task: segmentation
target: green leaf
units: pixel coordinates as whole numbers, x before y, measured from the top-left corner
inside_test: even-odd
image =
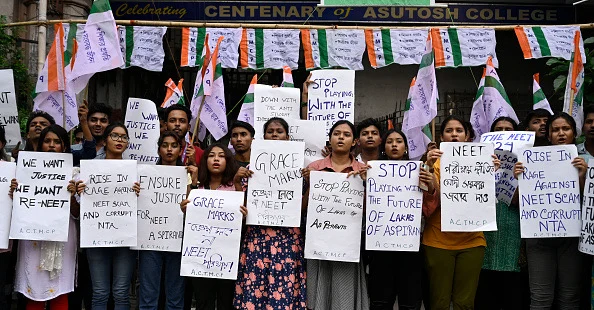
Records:
[[[584,45],[589,44],[590,44],[594,43],[594,37],[590,37],[588,38],[583,41]]]
[[[565,87],[567,77],[564,75],[560,75],[554,80],[553,84],[555,91],[556,92],[557,92],[564,89]]]
[[[560,64],[564,64],[567,62],[558,59],[556,58],[551,58],[547,60],[546,65],[548,66],[552,66]]]

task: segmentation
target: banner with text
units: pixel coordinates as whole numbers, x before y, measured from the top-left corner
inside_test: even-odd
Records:
[[[254,173],[249,180],[247,198],[247,207],[249,211],[246,220],[246,225],[258,225],[292,227],[299,227],[301,219],[302,195],[303,187],[301,171],[304,164],[304,142],[271,140],[254,140],[251,147],[250,168]]]
[[[10,233],[10,239],[54,241],[66,242],[68,238],[68,231],[70,216],[70,202],[71,194],[67,189],[68,184],[72,177],[73,168],[72,155],[68,153],[38,152],[28,152],[20,151],[18,157],[16,173],[16,178],[18,185],[13,194],[13,203]]]
[[[13,70],[11,69],[6,69],[4,70],[0,70],[0,126],[4,127],[7,141],[6,146],[15,146],[21,139],[17,107],[17,103],[15,93]]]
[[[487,143],[491,143],[494,145],[495,153],[501,162],[501,167],[495,172],[496,186],[496,196],[498,200],[510,205],[513,196],[517,188],[518,181],[514,176],[513,172],[514,166],[517,161],[517,150],[521,148],[532,147],[535,139],[535,132],[498,131],[500,132],[494,132],[486,133],[481,136],[480,142]]]
[[[494,145],[487,143],[465,143],[453,142],[453,143],[440,143],[440,149],[443,153],[440,166],[441,202],[442,213],[441,218],[441,229],[445,232],[466,232],[493,231],[497,230],[496,215],[495,176],[495,168],[493,163]]]
[[[518,176],[520,212],[521,238],[580,237],[581,221],[581,210],[580,191],[578,171],[571,163],[574,158],[578,156],[576,145],[557,145],[552,146],[529,148],[519,151],[518,160],[524,165],[525,171]]]
[[[300,119],[300,110],[299,106],[300,98],[300,92],[298,88],[293,88],[283,87],[273,88],[267,85],[257,84],[254,87],[254,119],[255,139],[262,139],[264,134],[263,127],[267,120],[273,117],[279,117],[285,119]]]
[[[307,120],[325,121],[326,125],[326,137],[334,123],[340,120],[348,120],[354,123],[355,89],[355,71],[351,70],[314,70],[310,79],[314,82],[308,88],[308,111]]]
[[[304,156],[305,154],[304,166],[306,167],[311,163],[317,160],[324,158],[321,153],[322,149],[326,146],[327,136],[322,134],[325,130],[325,123],[318,121],[305,120],[299,119],[287,118],[286,120],[289,125],[289,133],[291,141],[302,141],[305,143],[305,147]]]
[[[96,166],[100,163],[95,160],[81,160],[80,167],[80,179],[87,186],[81,196],[80,209],[80,246],[84,248],[107,247],[135,247],[137,243],[137,196],[132,187],[137,179],[137,162],[132,160],[100,160],[101,168],[99,172]]]
[[[155,103],[147,99],[129,98],[127,105],[125,124],[128,129],[129,135],[129,142],[128,147],[124,153],[123,158],[135,160],[139,163],[154,164],[158,161],[158,147],[157,145],[160,134],[160,124]]]
[[[242,221],[242,215],[239,209],[244,200],[244,193],[239,191],[196,190],[192,190],[188,197],[190,201],[187,207],[180,276],[211,278],[237,280]]]
[[[9,196],[10,184],[12,179],[15,178],[16,168],[16,163],[10,162],[0,161],[0,249],[7,249],[9,245],[9,239],[12,211],[12,201]]]
[[[579,251],[586,254],[594,255],[594,159],[590,159],[588,162],[588,171],[586,177],[586,181],[584,189],[582,212],[582,222],[579,246]]]
[[[360,262],[361,229],[363,214],[363,204],[365,190],[361,178],[357,176],[348,178],[346,173],[339,173],[312,171],[310,175],[310,190],[306,229],[305,258],[310,259],[350,262]]]
[[[184,166],[138,165],[138,173],[141,190],[138,197],[137,226],[137,250],[146,250],[176,252],[181,252],[183,234],[184,216],[179,205],[184,198],[187,190],[187,172]]]

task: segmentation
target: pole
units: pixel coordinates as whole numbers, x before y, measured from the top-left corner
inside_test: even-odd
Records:
[[[38,9],[38,23],[39,27],[38,32],[38,55],[37,64],[38,74],[42,71],[44,65],[46,54],[46,37],[47,31],[46,27],[47,17],[46,15],[47,11],[47,0],[39,0]]]
[[[431,126],[432,138],[432,142],[435,142],[436,141],[435,136],[436,132],[435,134],[435,118],[433,118],[433,120],[431,122]]]
[[[573,116],[574,99],[575,94],[573,88],[570,91],[570,97],[569,114],[571,116]]]

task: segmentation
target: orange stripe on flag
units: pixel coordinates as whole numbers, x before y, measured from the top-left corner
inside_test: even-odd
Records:
[[[242,68],[247,68],[249,67],[248,62],[248,58],[247,51],[248,47],[247,38],[247,30],[248,29],[244,28],[242,34],[242,38],[240,44],[240,64]]]
[[[583,70],[583,65],[580,48],[580,32],[578,29],[575,33],[574,40],[574,58],[572,71],[571,86],[572,91],[573,89],[574,95],[577,91],[577,86],[576,84],[578,76]]]
[[[186,27],[182,28],[182,45],[181,58],[181,62],[180,66],[188,66],[189,64],[188,56],[189,50],[189,40],[190,34],[191,32],[189,27]]]
[[[483,68],[483,71],[482,78],[485,78],[486,77],[487,69],[485,68]]]
[[[390,130],[394,129],[394,127],[393,123],[391,119],[388,119],[388,123],[387,126],[388,130]]]
[[[492,59],[492,56],[489,56],[487,62],[487,66],[489,66],[494,67]]]
[[[539,79],[539,73],[535,73],[533,76],[533,79],[539,84],[540,84]]]
[[[529,42],[523,27],[517,25],[514,29],[515,32],[517,37],[525,59],[529,59],[532,58],[532,53]]]
[[[413,78],[410,85],[411,88],[415,85],[416,81],[416,76],[414,77]]]
[[[432,43],[435,53],[435,67],[442,67],[446,65],[446,63],[443,49],[443,45],[439,29],[435,28],[431,28],[430,34],[432,39]]]
[[[306,69],[310,69],[315,67],[315,64],[313,58],[313,53],[311,43],[310,30],[306,29],[302,29],[301,32],[301,38],[303,43],[304,55],[306,65]]]
[[[372,67],[376,68],[377,66],[377,62],[373,38],[373,30],[371,29],[366,29],[365,32],[365,38],[367,47],[367,51],[369,60]]]

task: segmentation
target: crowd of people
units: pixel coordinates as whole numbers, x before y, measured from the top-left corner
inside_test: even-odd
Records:
[[[342,310],[393,309],[397,300],[399,309],[433,309],[591,309],[592,258],[578,251],[578,238],[556,238],[522,239],[520,235],[520,217],[517,192],[510,205],[500,201],[497,205],[497,232],[442,232],[439,183],[441,150],[432,143],[423,159],[429,168],[420,172],[419,182],[424,184],[422,213],[424,218],[421,251],[415,252],[363,251],[360,263],[304,259],[305,227],[282,227],[247,225],[242,234],[237,280],[180,277],[181,252],[137,251],[121,247],[80,249],[78,242],[79,198],[85,187],[85,180],[78,179],[77,170],[67,189],[72,193],[69,238],[67,243],[17,240],[0,253],[0,288],[14,277],[14,291],[19,294],[19,309],[82,309],[131,309],[130,292],[135,278],[138,283],[138,305],[140,309],[190,309],[195,298],[197,310],[254,309],[301,309]],[[264,124],[263,137],[255,137],[255,129],[246,122],[234,121],[230,129],[230,140],[234,153],[226,145],[215,143],[204,149],[185,140],[193,115],[185,105],[173,105],[160,113],[161,135],[158,141],[158,165],[185,166],[189,174],[188,189],[245,191],[253,174],[249,167],[252,139],[290,140],[289,127],[283,118],[271,118]],[[35,111],[28,118],[25,151],[71,153],[76,166],[83,160],[121,160],[130,140],[127,127],[113,120],[109,107],[85,103],[79,107],[80,128],[75,131],[73,145],[67,132],[46,112]],[[345,120],[337,121],[329,132],[325,158],[312,163],[302,170],[303,188],[302,218],[306,216],[309,192],[309,172],[314,171],[338,172],[365,177],[368,160],[409,160],[407,138],[400,129],[391,129],[385,132],[376,120],[366,119],[355,125]],[[527,130],[535,132],[535,146],[575,144],[577,136],[576,122],[567,114],[538,109],[530,112],[520,125],[506,116],[493,121],[491,131]],[[572,162],[578,171],[583,185],[587,167],[586,162],[594,153],[594,107],[587,107],[584,112],[585,121],[582,130],[586,139],[578,148],[580,156]],[[456,116],[447,116],[439,128],[440,142],[473,142],[474,134],[470,123]],[[18,148],[9,155],[3,150],[6,143],[4,131],[0,126],[0,155],[5,162],[18,158]],[[0,293],[0,309],[8,309],[10,297]],[[523,172],[523,163],[515,163],[515,175]],[[10,196],[18,184],[18,180],[12,180]],[[244,216],[250,211],[244,206],[238,206]],[[185,211],[189,201],[184,200],[180,207]],[[141,189],[137,182],[134,187],[137,195]],[[497,167],[500,162],[495,156],[492,163]]]

